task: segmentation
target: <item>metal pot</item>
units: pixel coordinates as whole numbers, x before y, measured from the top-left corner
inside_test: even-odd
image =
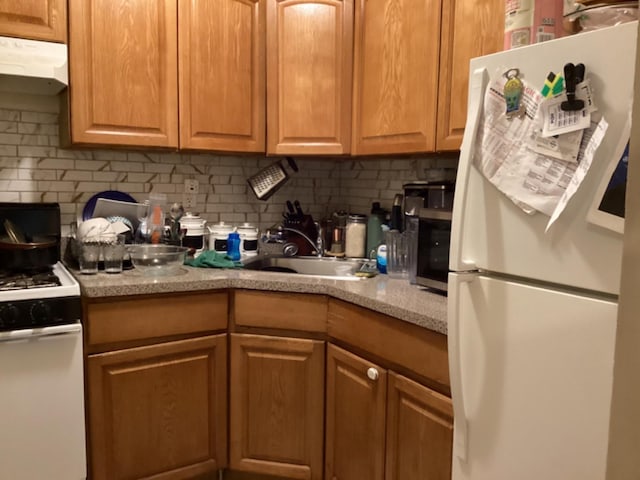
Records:
[[[58,237],[54,236],[35,236],[28,242],[13,242],[7,237],[0,237],[0,264],[3,269],[12,270],[38,270],[50,267],[58,261],[59,257],[59,244]]]

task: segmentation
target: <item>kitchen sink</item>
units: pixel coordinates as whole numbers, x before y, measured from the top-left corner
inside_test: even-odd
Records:
[[[357,279],[361,278],[352,275],[360,269],[365,261],[364,259],[341,259],[333,257],[318,257],[306,256],[290,257],[274,255],[261,255],[246,261],[243,267],[248,270],[266,271],[307,275],[345,279]]]

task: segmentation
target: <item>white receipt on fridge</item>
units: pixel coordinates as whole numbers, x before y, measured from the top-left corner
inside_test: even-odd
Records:
[[[577,162],[584,129],[579,130],[551,137],[544,137],[538,132],[534,132],[531,141],[530,148],[537,153],[569,162]]]
[[[531,138],[536,136],[542,127],[542,117],[538,112],[544,99],[538,91],[525,83],[522,102],[526,107],[526,114],[521,118],[506,119],[503,91],[505,80],[503,76],[490,83],[485,94],[484,115],[479,127],[474,156],[474,163],[487,179],[524,211],[529,214],[538,211],[550,216],[554,214],[554,222],[567,204],[560,204],[560,200],[573,180],[576,190],[583,177],[573,179],[579,163],[565,161],[535,152],[531,149]],[[600,145],[601,135],[591,135],[587,129],[582,140],[579,154],[579,162],[586,162],[581,167],[586,174],[595,150]],[[606,121],[600,130],[603,136],[606,127]]]

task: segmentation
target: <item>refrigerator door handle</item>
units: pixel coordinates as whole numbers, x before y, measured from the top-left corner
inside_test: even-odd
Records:
[[[468,102],[468,111],[460,158],[464,158],[467,151],[468,161],[460,163],[457,175],[452,217],[453,218],[450,245],[450,269],[454,271],[469,271],[478,269],[472,259],[463,259],[463,240],[465,236],[463,217],[463,209],[466,202],[466,197],[468,190],[469,173],[473,163],[474,146],[476,141],[477,133],[482,118],[485,92],[490,80],[489,74],[486,68],[478,68],[471,73],[470,78]]]
[[[477,272],[450,273],[448,281],[448,352],[450,376],[450,384],[454,414],[454,455],[462,462],[467,462],[468,446],[468,423],[465,408],[461,366],[460,345],[460,289],[465,288],[467,283],[474,281],[479,276]]]

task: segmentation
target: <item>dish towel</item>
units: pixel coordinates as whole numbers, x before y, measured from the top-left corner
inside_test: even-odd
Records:
[[[189,266],[205,268],[242,268],[243,266],[242,261],[232,261],[227,255],[218,253],[214,250],[209,250],[201,253],[198,257],[185,260],[184,264]]]

